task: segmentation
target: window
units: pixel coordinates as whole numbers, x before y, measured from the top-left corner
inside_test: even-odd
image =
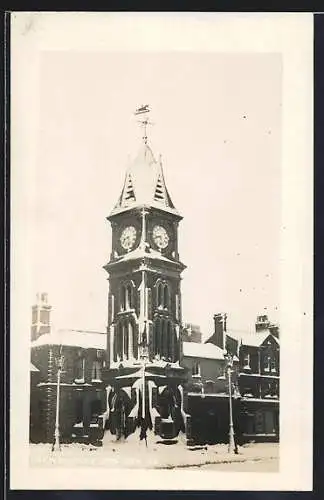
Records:
[[[162,321],[162,350],[161,354],[166,361],[168,357],[169,344],[168,346],[168,323],[164,318]]]
[[[168,321],[167,328],[167,353],[166,351],[167,358],[169,361],[173,361],[173,344],[172,325],[171,321]]]
[[[273,381],[268,383],[267,384],[264,391],[264,397],[267,398],[278,398],[279,394],[277,381]]]
[[[157,304],[159,308],[163,308],[163,298],[164,300],[163,293],[163,287],[162,283],[158,283],[157,290]]]
[[[192,367],[192,376],[195,377],[200,377],[201,373],[200,368],[200,364],[199,362],[195,362],[193,366]]]
[[[160,355],[161,351],[161,321],[158,317],[154,322],[153,331],[153,354],[156,355]]]
[[[276,373],[277,371],[277,364],[275,358],[272,358],[270,362],[270,366],[271,370],[272,373]]]
[[[270,371],[271,361],[271,357],[269,356],[265,356],[264,359],[264,372],[268,372]]]
[[[75,424],[79,424],[83,422],[83,400],[81,395],[79,394],[81,393],[77,393],[77,397],[75,401]]]
[[[136,341],[135,336],[136,334],[133,321],[130,319],[125,319],[119,321],[117,325],[116,330],[114,341],[114,361],[120,361],[124,360],[131,359],[135,356],[134,351],[136,348]]]
[[[248,369],[248,370],[252,369],[250,367],[250,353],[249,355],[248,353],[244,355],[243,360],[243,369]]]
[[[157,307],[160,309],[169,309],[170,305],[170,293],[169,286],[168,284],[164,282],[158,281],[156,285],[156,297]]]
[[[168,308],[169,302],[169,292],[168,285],[165,284],[164,287],[164,308]]]
[[[123,349],[123,334],[122,323],[118,323],[117,328],[116,348],[116,361],[122,359]]]
[[[130,284],[129,283],[126,287],[126,308],[127,310],[131,309],[133,304],[132,303],[132,288]]]
[[[255,397],[255,391],[251,388],[253,387],[245,387],[240,390],[242,396],[245,397],[251,398]]]
[[[93,360],[92,369],[92,381],[101,381],[101,373],[102,365],[101,363],[97,358],[94,362]]]
[[[125,322],[123,324],[123,355],[124,359],[128,359],[128,350],[129,346],[128,339],[129,341],[128,334],[128,324],[129,323]]]
[[[120,291],[120,310],[123,311],[125,310],[126,306],[126,290],[124,286],[122,284]]]
[[[133,296],[133,288],[134,286],[132,282],[124,284],[121,285],[120,294],[120,310],[122,311],[126,311],[132,309],[134,306],[133,301],[134,303]]]
[[[85,373],[85,359],[82,353],[80,352],[79,351],[76,364],[75,381],[75,382],[84,383]]]

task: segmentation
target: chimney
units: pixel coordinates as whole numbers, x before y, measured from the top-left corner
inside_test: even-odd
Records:
[[[270,322],[267,315],[258,315],[257,318],[255,325],[256,331],[257,332],[263,331],[269,329],[270,325]]]
[[[225,348],[225,337],[226,329],[227,315],[224,313],[218,313],[214,315],[214,334],[213,336],[215,340],[214,344],[223,349]]]
[[[32,306],[32,313],[31,336],[32,341],[36,340],[42,335],[46,333],[50,333],[51,326],[50,321],[50,315],[52,308],[48,303],[48,293],[38,293],[36,297],[36,304]]]
[[[199,325],[197,325],[190,323],[185,323],[184,326],[183,331],[182,338],[184,342],[190,342],[201,343],[202,341],[202,333]]]

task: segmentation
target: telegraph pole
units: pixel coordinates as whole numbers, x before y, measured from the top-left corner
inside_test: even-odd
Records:
[[[232,377],[233,357],[229,354],[226,355],[227,363],[227,370],[229,389],[229,439],[228,452],[230,453],[234,453],[238,452],[236,450],[234,434],[233,417],[232,394]]]
[[[60,351],[59,355],[56,360],[57,364],[57,383],[56,406],[56,414],[55,423],[54,438],[54,442],[52,447],[52,451],[61,451],[60,438],[59,416],[60,410],[60,391],[61,375],[63,366],[63,362],[64,358],[62,354],[62,344],[60,347]]]

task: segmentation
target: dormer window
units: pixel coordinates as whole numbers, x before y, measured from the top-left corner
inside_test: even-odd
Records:
[[[248,353],[244,355],[243,360],[243,370],[248,370],[252,369],[250,367],[250,353],[249,355]]]

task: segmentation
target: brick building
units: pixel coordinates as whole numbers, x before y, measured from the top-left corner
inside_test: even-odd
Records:
[[[187,382],[185,386],[186,403],[185,408],[190,417],[190,430],[187,434],[188,441],[193,443],[210,444],[221,442],[228,442],[229,420],[229,393],[226,352],[223,347],[222,342],[218,342],[219,346],[209,341],[201,343],[201,335],[196,342],[185,340],[183,344],[181,364],[187,369]],[[238,436],[239,433],[239,411],[237,379],[239,357],[233,355],[232,382],[234,428]],[[211,339],[219,338],[219,333],[223,330],[223,326],[226,321],[226,314],[214,314],[214,333]]]
[[[57,381],[58,363],[61,356],[63,360],[60,388],[60,405],[59,418],[61,439],[66,442],[74,438],[83,438],[96,441],[102,437],[105,423],[106,395],[103,373],[105,365],[106,334],[76,330],[60,330],[41,335],[31,343],[31,360],[37,371],[37,382],[33,382],[34,371],[32,375],[30,424],[31,433],[29,438],[33,441],[53,442],[56,408]]]
[[[250,333],[230,330],[226,329],[226,323],[219,322],[215,328],[215,332],[207,341],[224,348],[226,352],[229,352],[238,359],[237,375],[237,387],[240,397],[239,419],[240,423],[240,432],[244,440],[279,440],[279,399],[280,366],[279,361],[280,355],[279,326],[271,323],[266,315],[256,317],[255,331]]]

